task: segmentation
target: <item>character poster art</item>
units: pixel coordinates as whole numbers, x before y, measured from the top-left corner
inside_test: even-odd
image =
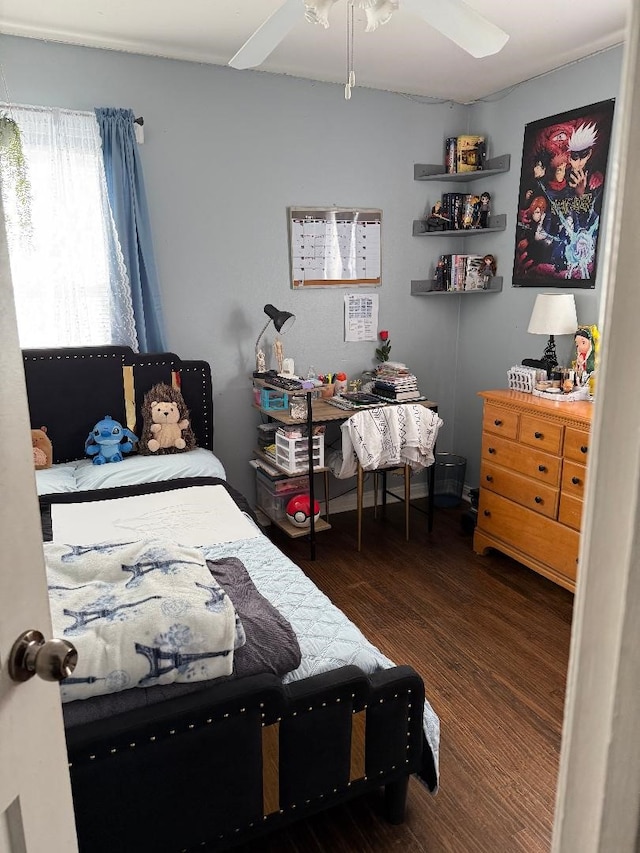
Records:
[[[526,124],[525,131],[517,218],[513,286],[533,286],[594,288],[595,284],[597,254],[606,178],[607,159],[611,135],[614,103],[613,99]]]

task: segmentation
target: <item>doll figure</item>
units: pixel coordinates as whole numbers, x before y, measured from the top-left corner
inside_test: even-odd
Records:
[[[449,224],[449,219],[442,213],[442,202],[437,200],[432,208],[430,216],[426,220],[427,231],[439,231],[448,230]]]
[[[497,268],[496,262],[494,256],[489,253],[482,258],[482,266],[480,272],[480,277],[483,283],[484,289],[488,289],[492,277],[496,274]]]
[[[474,212],[474,222],[473,227],[478,228],[488,228],[491,196],[488,192],[483,192],[480,196]]]
[[[595,355],[593,333],[591,327],[579,327],[574,336],[576,348],[576,363],[575,367],[576,375],[576,382],[579,386],[588,384],[589,378],[595,368]]]

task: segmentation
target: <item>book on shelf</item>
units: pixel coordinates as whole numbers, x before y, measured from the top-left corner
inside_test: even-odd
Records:
[[[445,169],[446,173],[453,174],[456,172],[457,164],[457,137],[448,137],[445,142]]]
[[[477,135],[465,134],[467,135],[458,136],[456,142],[456,171],[459,173],[471,172],[483,170],[486,162],[486,138],[482,135]]]
[[[450,291],[454,292],[485,289],[485,282],[483,276],[483,255],[452,254],[440,256],[436,270],[435,283],[435,290]]]

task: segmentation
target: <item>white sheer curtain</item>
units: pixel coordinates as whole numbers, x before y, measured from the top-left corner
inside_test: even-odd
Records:
[[[32,232],[30,240],[21,232],[16,198],[11,196],[10,182],[3,181],[3,197],[8,223],[9,256],[14,287],[21,347],[87,346],[105,344],[120,344],[138,348],[128,275],[123,260],[108,200],[99,129],[95,114],[57,109],[0,105],[0,109],[14,119],[20,129],[31,188],[31,210]]]

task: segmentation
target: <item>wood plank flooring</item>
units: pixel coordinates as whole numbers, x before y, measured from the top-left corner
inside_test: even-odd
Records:
[[[550,850],[573,601],[573,595],[523,566],[495,552],[484,558],[473,554],[471,536],[463,531],[460,521],[461,509],[437,510],[433,533],[426,532],[426,516],[414,509],[410,542],[404,540],[403,508],[392,503],[383,519],[374,520],[372,508],[365,511],[362,553],[356,552],[356,513],[345,513],[331,517],[332,530],[317,535],[317,560],[310,561],[307,541],[289,539],[275,529],[269,535],[386,655],[398,663],[411,664],[424,678],[427,696],[441,720],[440,790],[434,797],[416,779],[411,779],[406,823],[392,827],[381,817],[381,798],[375,795],[321,814],[240,849],[246,853],[392,853],[546,853]]]

